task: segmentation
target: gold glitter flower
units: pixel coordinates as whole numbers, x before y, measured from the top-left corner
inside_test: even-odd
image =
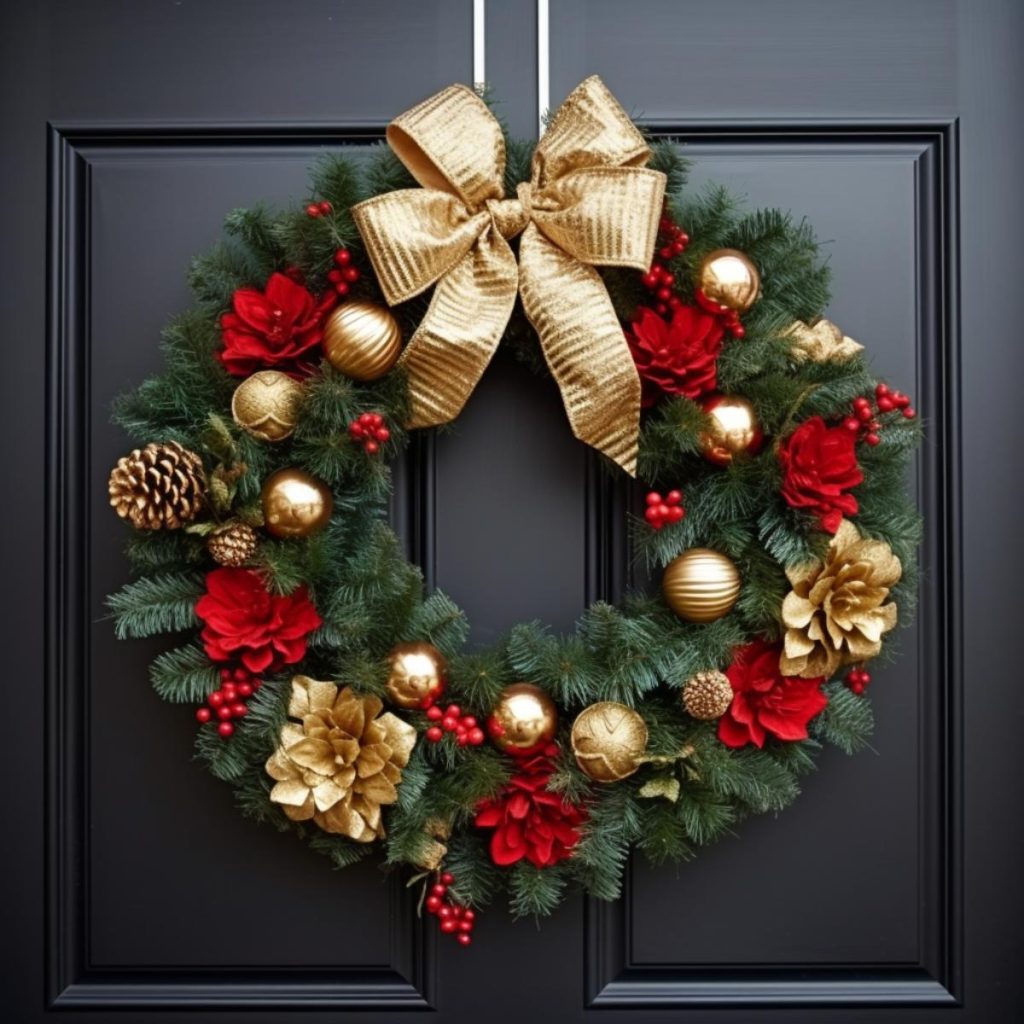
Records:
[[[279,747],[266,763],[267,772],[276,782],[269,799],[281,805],[286,815],[297,822],[311,819],[327,832],[343,834],[359,842],[369,842],[383,835],[381,806],[395,803],[403,766],[407,764],[415,742],[415,729],[391,713],[380,714],[384,704],[375,696],[360,696],[348,687],[340,690],[335,684],[297,675],[292,681],[292,694],[288,710],[291,720],[282,727]]]
[[[880,653],[882,635],[892,629],[897,621],[897,605],[886,602],[892,587],[901,579],[901,563],[886,542],[862,538],[856,527],[844,518],[833,538],[823,561],[815,560],[786,571],[793,588],[783,602],[782,617],[787,630],[779,668],[783,676],[830,677],[844,664],[866,660]]]
[[[810,360],[818,363],[831,361],[840,362],[848,361],[863,350],[863,346],[843,333],[837,325],[826,319],[820,319],[812,326],[797,320],[783,333],[783,337],[790,339],[792,357],[798,361]]]

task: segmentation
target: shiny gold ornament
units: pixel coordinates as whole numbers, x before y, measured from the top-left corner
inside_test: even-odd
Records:
[[[594,781],[605,783],[620,781],[633,774],[639,768],[648,740],[648,730],[643,718],[638,712],[620,703],[612,702],[600,702],[587,707],[577,717],[571,729],[571,746],[580,769]]]
[[[718,670],[699,671],[685,683],[682,693],[682,702],[688,714],[698,720],[712,720],[720,718],[730,707],[733,697],[733,689],[726,675]]]
[[[695,548],[686,551],[673,560],[664,570],[662,581],[663,596],[671,609],[680,617],[692,622],[707,623],[721,618],[732,609],[740,593],[741,581],[737,567],[728,557],[714,550],[703,548]]]
[[[143,530],[177,529],[194,519],[206,502],[206,480],[201,457],[173,440],[165,443],[152,443],[131,452],[119,460],[109,476],[108,491],[110,504],[121,518],[127,518],[135,528]]]
[[[607,455],[631,473],[635,472],[642,388],[622,328],[596,266],[618,266],[646,270],[651,262],[664,195],[665,175],[642,166],[651,155],[646,141],[599,78],[590,77],[574,90],[551,120],[533,155],[530,181],[518,184],[515,197],[504,197],[505,145],[501,127],[484,102],[464,86],[451,86],[396,118],[387,129],[388,144],[423,188],[390,192],[357,205],[351,211],[389,305],[403,302],[435,286],[429,310],[402,355],[412,405],[411,428],[450,422],[459,413],[493,356],[514,307],[517,290],[560,390],[574,435]],[[519,235],[518,268],[509,240]]]
[[[257,550],[258,540],[255,530],[246,524],[239,521],[220,527],[207,538],[207,549],[214,561],[223,566],[232,567],[240,567],[250,560]]]
[[[267,531],[277,538],[299,538],[306,537],[320,530],[329,522],[333,508],[333,498],[329,488],[310,474],[296,468],[286,468],[277,471],[267,478],[262,489],[262,507]]]
[[[896,603],[885,601],[902,576],[902,565],[886,542],[863,538],[852,523],[844,519],[829,545],[823,561],[814,560],[786,571],[793,589],[783,601],[782,618],[787,629],[779,668],[783,675],[808,678],[831,677],[843,664],[858,663],[875,656],[880,652],[882,636],[896,625],[898,615]]]
[[[403,768],[407,765],[416,739],[415,729],[389,712],[381,714],[383,703],[378,697],[357,695],[350,687],[339,689],[335,684],[297,675],[293,680],[288,712],[290,720],[281,729],[279,747],[266,763],[266,771],[275,781],[269,800],[280,805],[287,816],[294,821],[312,820],[327,832],[345,835],[358,842],[369,842],[384,835],[380,807],[395,803]]]
[[[408,709],[419,708],[427,696],[435,696],[442,691],[447,666],[443,655],[428,642],[401,643],[394,647],[388,655],[389,671],[386,688],[390,701],[397,706]]]
[[[863,351],[864,347],[853,339],[844,335],[841,329],[829,320],[822,318],[811,326],[799,320],[794,321],[781,335],[791,342],[790,352],[795,361],[800,362],[808,360],[819,363],[848,361]]]
[[[756,454],[763,442],[763,434],[755,410],[750,402],[738,396],[713,395],[701,402],[709,423],[699,436],[700,450],[708,460],[719,465],[728,465],[737,454]]]
[[[557,713],[554,703],[544,690],[530,683],[520,682],[504,687],[488,722],[488,731],[495,745],[504,752],[512,754],[523,754],[550,742],[554,737],[557,727]]]
[[[697,275],[697,284],[707,298],[738,313],[746,312],[758,298],[760,290],[760,277],[757,267],[744,253],[734,249],[719,249],[711,252],[700,263]]]
[[[302,386],[286,374],[276,370],[264,370],[253,374],[241,382],[235,390],[232,399],[232,415],[237,424],[257,439],[268,442],[282,441],[293,433],[297,425],[303,397]]]
[[[371,381],[380,378],[393,367],[401,351],[401,332],[395,317],[385,308],[369,302],[353,301],[341,305],[330,314],[324,326],[323,344],[325,356],[335,369],[356,381]]]

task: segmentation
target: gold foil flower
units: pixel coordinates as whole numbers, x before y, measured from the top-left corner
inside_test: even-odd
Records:
[[[824,318],[819,320],[812,326],[797,319],[782,335],[791,341],[791,353],[794,359],[801,362],[807,360],[820,363],[832,361],[839,362],[847,361],[864,350],[862,345],[844,334],[836,324]]]
[[[395,802],[403,767],[408,763],[415,741],[415,729],[391,713],[380,714],[384,703],[376,697],[358,695],[350,688],[340,689],[332,683],[297,675],[292,681],[292,693],[287,714],[293,719],[282,727],[279,747],[266,763],[267,773],[277,781],[270,794],[271,801],[280,804],[288,817],[296,821],[312,820],[327,832],[343,834],[359,842],[369,842],[383,835],[381,807]]]
[[[886,542],[863,538],[852,523],[844,519],[833,538],[823,561],[815,560],[786,571],[793,588],[782,603],[782,618],[787,630],[779,669],[784,676],[830,677],[844,664],[866,660],[880,653],[882,635],[892,629],[897,621],[897,605],[886,601],[892,588],[901,579],[901,563]]]

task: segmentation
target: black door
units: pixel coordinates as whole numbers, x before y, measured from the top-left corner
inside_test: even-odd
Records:
[[[63,1011],[88,1019],[175,1020],[274,1018],[396,1020],[426,1009],[444,1021],[939,1021],[1001,1022],[1017,1018],[1021,999],[1022,777],[1015,760],[1024,711],[1018,675],[1019,505],[1020,256],[1024,8],[1012,0],[775,0],[612,0],[339,2],[54,0],[5,6],[3,24],[4,399],[6,700],[3,1006],[20,1022]],[[322,148],[371,146],[391,117],[450,82],[486,77],[514,134],[535,134],[541,111],[595,71],[653,134],[679,137],[694,161],[694,184],[717,179],[759,204],[805,212],[829,245],[836,283],[832,316],[871,348],[882,374],[912,385],[928,427],[914,482],[928,522],[920,611],[897,662],[877,672],[875,755],[825,757],[796,806],[779,818],[754,821],[683,869],[634,866],[619,904],[571,901],[539,929],[495,911],[482,918],[471,950],[437,942],[401,886],[369,863],[337,875],[300,844],[239,818],[227,791],[190,760],[193,722],[159,702],[146,681],[155,644],[116,644],[101,602],[126,576],[120,527],[105,507],[105,472],[125,443],[109,422],[110,399],[160,366],[160,326],[188,303],[187,260],[217,238],[223,213],[236,205],[302,198],[307,167]],[[590,455],[568,435],[557,395],[514,363],[498,359],[452,432],[419,449],[395,506],[428,576],[468,610],[480,641],[534,616],[567,628],[587,602],[624,587],[621,498],[602,486]]]

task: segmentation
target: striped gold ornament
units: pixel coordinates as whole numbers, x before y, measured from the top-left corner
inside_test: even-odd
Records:
[[[741,579],[736,565],[725,555],[708,548],[694,548],[683,552],[665,568],[662,580],[662,592],[666,601],[675,614],[691,622],[702,623],[712,622],[726,615],[733,607],[740,593]]]
[[[323,342],[326,358],[336,370],[357,381],[371,381],[380,378],[393,367],[401,351],[401,332],[396,320],[387,308],[368,302],[354,301],[339,306],[326,320]]]

